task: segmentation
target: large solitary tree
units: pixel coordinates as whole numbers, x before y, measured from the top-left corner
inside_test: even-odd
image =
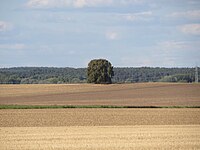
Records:
[[[112,83],[111,78],[114,76],[113,67],[109,61],[104,59],[93,59],[95,60],[91,60],[88,65],[87,72],[87,81],[88,83],[103,84],[110,84]]]

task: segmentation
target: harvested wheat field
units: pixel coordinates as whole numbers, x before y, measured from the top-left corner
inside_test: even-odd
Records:
[[[7,104],[30,105],[105,105],[144,106],[200,106],[200,84],[160,83],[139,83],[135,84],[123,84],[101,85],[88,84],[54,85],[0,85],[0,104]]]
[[[88,150],[96,149],[103,150],[113,150],[124,149],[128,150],[137,149],[200,149],[200,109],[196,108],[185,108],[183,109],[41,109],[30,109],[14,110],[8,109],[4,110],[0,110],[0,149],[10,149],[31,150],[42,149],[46,150],[53,149]]]
[[[0,127],[45,127],[50,126],[48,127],[61,126],[122,126],[129,125],[127,126],[136,125],[200,125],[200,108],[169,109],[171,108],[166,109],[162,108],[150,109],[144,108],[146,109],[116,109],[101,109],[95,108],[93,109],[12,109],[0,110]]]
[[[4,128],[0,128],[0,141],[1,149],[10,149],[31,150],[44,149],[49,150],[53,149],[72,150],[118,150],[123,149],[127,150],[140,149],[183,149],[187,150],[192,149],[200,149],[200,126],[194,126],[196,125],[192,126],[105,126],[98,126],[68,127],[26,127],[22,128],[16,127],[10,128],[8,127]]]

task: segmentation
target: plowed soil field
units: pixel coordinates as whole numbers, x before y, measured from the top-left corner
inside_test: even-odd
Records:
[[[128,106],[126,105],[135,106],[196,106],[200,106],[200,84],[188,84],[166,83],[141,83],[137,84],[123,84],[101,85],[86,84],[56,85],[0,85],[0,104],[7,104],[30,105],[119,105]]]

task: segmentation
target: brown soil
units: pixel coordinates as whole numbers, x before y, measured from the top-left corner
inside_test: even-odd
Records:
[[[104,85],[91,85],[87,84],[69,85],[0,85],[0,104],[7,104],[30,105],[121,105],[144,106],[172,106],[176,105],[181,106],[200,106],[200,84],[180,84],[158,83],[142,83],[140,84],[126,84]]]
[[[144,106],[172,106],[176,105],[183,106],[200,106],[200,84],[188,84],[166,83],[141,83],[137,84],[124,84],[102,85],[84,84],[62,85],[0,85],[0,104],[7,104],[30,105],[121,105]]]

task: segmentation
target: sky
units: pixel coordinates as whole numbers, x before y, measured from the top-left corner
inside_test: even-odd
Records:
[[[102,58],[110,61],[114,67],[190,67],[200,66],[200,0],[0,0],[0,68],[27,66],[44,67],[76,67],[74,68],[86,67],[90,60]]]

